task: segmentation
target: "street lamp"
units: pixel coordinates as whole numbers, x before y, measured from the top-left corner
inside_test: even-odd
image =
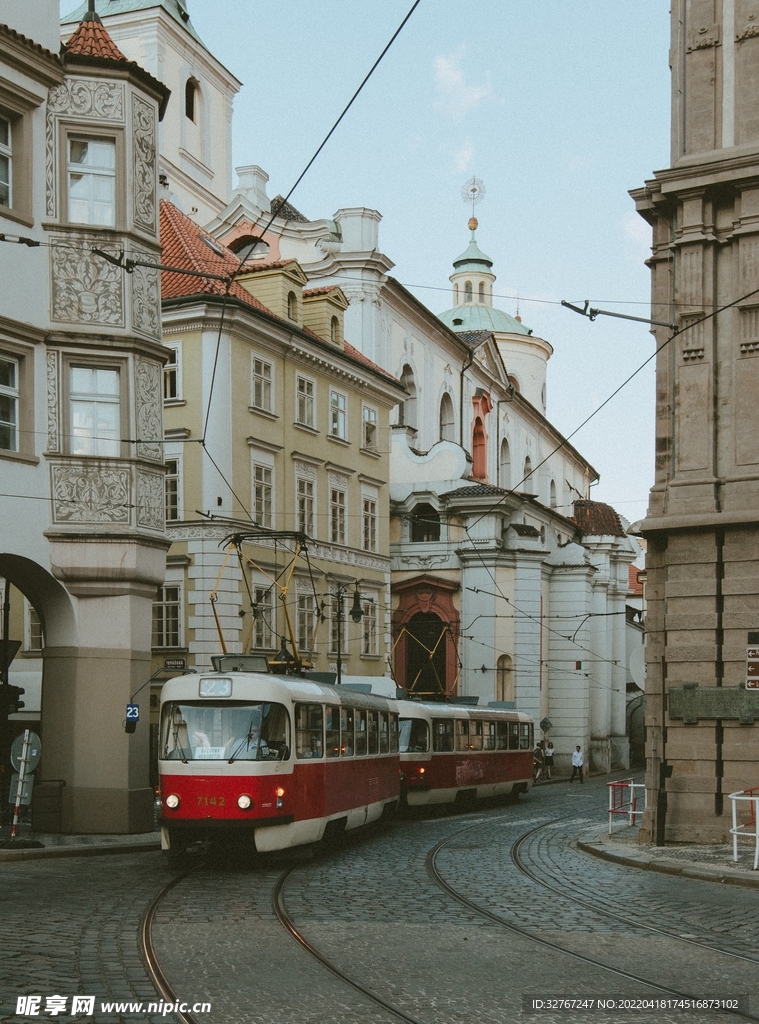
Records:
[[[350,585],[337,583],[335,587],[335,596],[337,607],[337,661],[336,665],[337,673],[336,683],[340,686],[342,677],[342,629],[344,609],[344,599]],[[359,623],[363,616],[361,597],[358,587],[358,581],[355,581],[355,589],[353,597],[353,602],[350,612],[351,618],[355,623]]]

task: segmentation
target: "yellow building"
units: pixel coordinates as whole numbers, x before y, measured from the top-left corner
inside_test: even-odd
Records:
[[[274,659],[285,637],[286,652],[320,672],[342,672],[342,679],[387,675],[390,638],[389,570],[389,412],[405,395],[400,382],[358,352],[342,337],[346,300],[339,286],[311,289],[297,261],[244,262],[168,202],[161,203],[162,264],[186,271],[162,273],[163,341],[172,353],[164,371],[164,391],[167,531],[172,543],[167,559],[167,576],[153,611],[153,668],[207,667],[213,654],[261,652]]]

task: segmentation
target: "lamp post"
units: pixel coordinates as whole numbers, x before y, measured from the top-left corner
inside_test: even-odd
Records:
[[[340,686],[342,678],[342,632],[345,595],[351,585],[337,583],[335,589],[335,596],[337,607],[337,659],[336,666],[337,672],[336,684]],[[363,609],[361,603],[361,597],[358,587],[358,581],[355,581],[355,589],[353,597],[353,602],[350,613],[352,619],[355,623],[359,623],[363,616]]]

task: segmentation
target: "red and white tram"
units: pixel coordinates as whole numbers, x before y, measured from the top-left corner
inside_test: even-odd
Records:
[[[532,785],[533,745],[533,722],[526,714],[493,706],[479,707],[465,705],[396,701],[400,718],[399,739],[401,770],[403,778],[402,791],[409,806],[444,803],[528,791]]]
[[[244,671],[214,671],[177,677],[164,684],[161,700],[159,756],[162,846],[175,855],[193,841],[212,837],[224,830],[250,831],[258,851],[272,851],[317,841],[329,830],[351,829],[377,819],[398,804],[399,789],[398,714],[395,700],[299,678]]]

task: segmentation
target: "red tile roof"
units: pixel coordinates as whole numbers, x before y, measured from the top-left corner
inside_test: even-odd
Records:
[[[584,500],[578,500],[573,503],[574,511],[572,517],[583,535],[606,536],[626,536],[617,512],[610,505],[599,502]]]
[[[631,563],[628,567],[629,575],[629,590],[633,592],[633,594],[642,596],[643,592],[643,584],[639,581],[638,574],[643,571],[637,566]]]
[[[293,259],[281,259],[268,262],[264,262],[257,260],[255,262],[251,260],[244,263],[244,273],[247,274],[266,271],[283,267],[297,261]],[[239,255],[237,258],[239,264]]]
[[[71,54],[128,63],[128,59],[118,48],[98,16],[93,17],[85,17],[76,30],[65,45],[66,53]]]
[[[311,289],[307,289],[303,291],[303,297],[309,297],[329,293],[339,288],[338,284]]]

